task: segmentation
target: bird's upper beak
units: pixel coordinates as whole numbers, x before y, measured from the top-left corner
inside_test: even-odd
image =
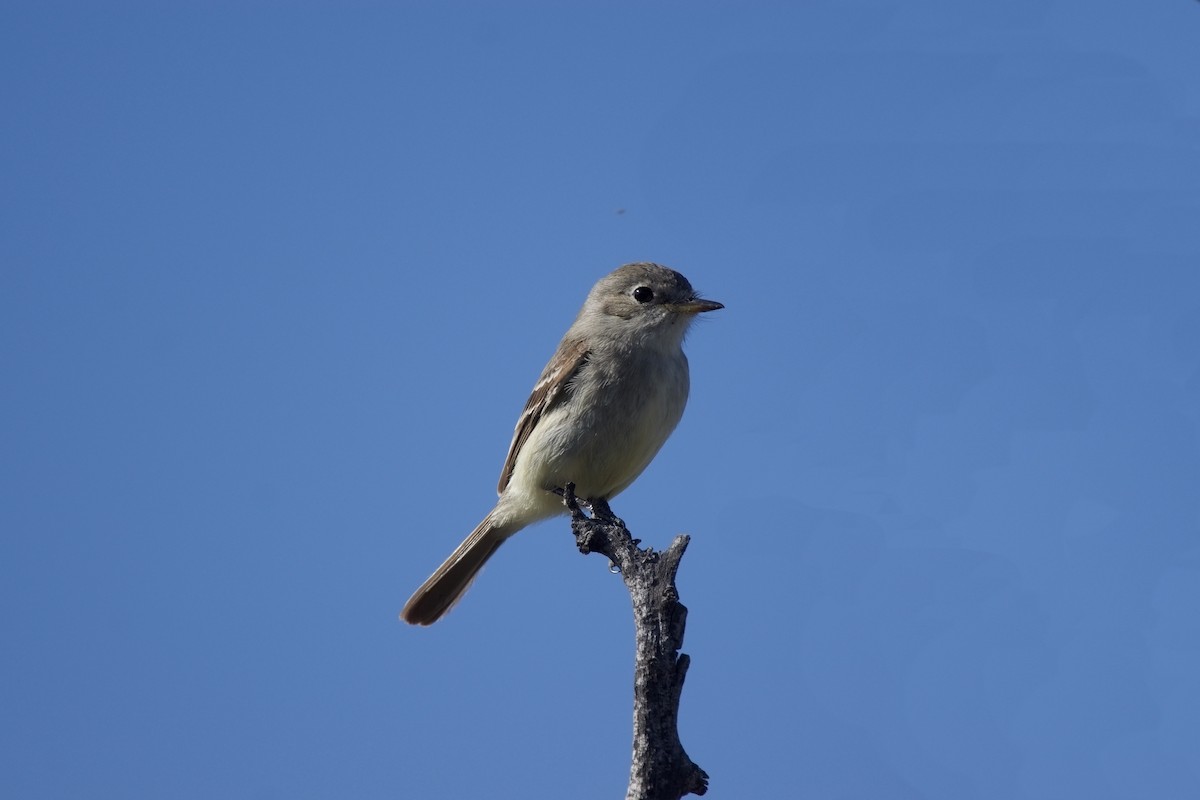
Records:
[[[723,304],[714,301],[699,299],[695,299],[685,302],[672,305],[674,311],[682,313],[693,314],[712,311],[724,308]]]

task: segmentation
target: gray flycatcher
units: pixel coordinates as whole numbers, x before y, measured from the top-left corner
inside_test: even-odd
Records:
[[[499,498],[494,508],[407,602],[400,617],[410,624],[429,625],[441,618],[465,592],[480,569],[506,539],[532,523],[567,512],[560,493],[572,481],[578,498],[605,504],[632,483],[648,465],[680,421],[689,393],[689,366],[681,345],[697,314],[723,308],[721,303],[700,299],[686,278],[674,270],[652,263],[634,263],[618,268],[595,285],[536,383],[516,427],[498,485]]]

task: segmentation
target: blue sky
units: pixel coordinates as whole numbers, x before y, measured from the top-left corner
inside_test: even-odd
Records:
[[[690,612],[681,738],[719,797],[1190,799],[1200,788],[1200,104],[1200,4],[1193,2],[874,2],[763,5],[113,4],[7,3],[0,12],[0,355],[3,365],[0,478],[0,794],[15,798],[618,797],[625,790],[630,740],[632,635],[625,591],[599,558],[578,556],[564,520],[535,526],[506,544],[455,612],[429,630],[396,621],[403,601],[488,509],[514,423],[535,378],[594,280],[625,261],[659,260],[726,305],[691,334],[692,400],[676,436],[613,508],[647,544],[693,535],[678,583]]]

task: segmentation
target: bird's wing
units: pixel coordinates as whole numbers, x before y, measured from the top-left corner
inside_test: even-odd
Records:
[[[545,416],[568,396],[573,380],[588,358],[589,351],[585,341],[579,340],[572,342],[563,342],[543,371],[531,394],[515,427],[514,435],[501,474],[497,491],[502,494],[510,482],[519,453],[534,429]]]

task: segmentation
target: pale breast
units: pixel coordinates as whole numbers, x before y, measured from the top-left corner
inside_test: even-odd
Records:
[[[548,490],[574,482],[578,496],[585,498],[612,498],[638,477],[657,453],[680,420],[687,400],[689,379],[687,361],[681,351],[668,355],[657,353],[645,354],[637,363],[619,362],[621,368],[604,370],[592,362],[582,371],[569,399],[538,423],[518,458],[513,478],[524,486]]]

